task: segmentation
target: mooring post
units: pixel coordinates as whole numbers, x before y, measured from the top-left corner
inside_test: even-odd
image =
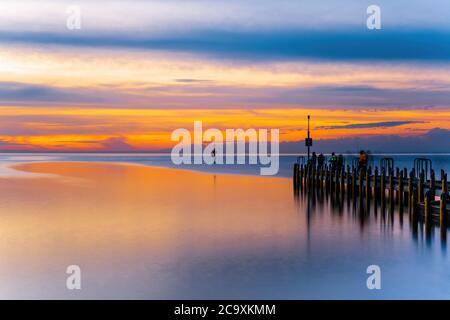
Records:
[[[345,173],[345,169],[343,166],[340,171],[340,192],[342,197],[345,193],[345,182],[344,177]]]

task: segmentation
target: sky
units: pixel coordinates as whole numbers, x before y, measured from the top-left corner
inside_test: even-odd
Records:
[[[312,116],[313,137],[329,148],[359,148],[365,141],[383,150],[414,151],[417,141],[426,141],[432,150],[440,150],[440,141],[426,137],[450,137],[450,2],[446,0],[330,0],[314,1],[292,0],[214,0],[98,1],[0,0],[0,151],[164,151],[175,144],[170,139],[171,131],[178,128],[192,129],[194,120],[202,120],[205,128],[276,128],[280,130],[280,140],[290,152],[302,152],[308,113]],[[381,8],[381,30],[368,30],[366,8],[374,3]],[[80,29],[67,29],[67,21],[73,5],[80,7]]]

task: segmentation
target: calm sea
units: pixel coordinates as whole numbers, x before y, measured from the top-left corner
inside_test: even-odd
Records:
[[[22,154],[24,153],[10,154],[0,154],[0,170],[0,174],[6,170],[4,165],[25,162],[52,161],[50,162],[65,161],[100,162],[112,162],[129,163],[153,166],[186,169],[207,172],[232,174],[247,175],[259,175],[260,171],[261,165],[248,165],[250,164],[238,165],[217,164],[211,165],[176,165],[171,162],[170,155],[152,154],[118,154],[92,153],[88,154],[84,153],[71,153],[57,154],[53,153],[45,154]],[[394,161],[394,167],[405,168],[409,170],[414,167],[414,159],[419,158],[426,158],[432,160],[432,166],[438,178],[441,169],[450,172],[450,152],[443,154],[375,154],[370,156],[369,163],[373,168],[380,165],[380,160],[384,158],[392,158]],[[298,161],[299,156],[285,155],[280,156],[279,172],[276,176],[283,177],[291,177],[293,164]],[[358,155],[350,154],[344,154],[345,163],[351,165]],[[305,157],[305,155],[300,155],[300,157]]]

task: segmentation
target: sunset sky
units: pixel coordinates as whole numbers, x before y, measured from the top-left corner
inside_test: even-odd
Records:
[[[193,120],[202,120],[205,127],[226,128],[280,128],[280,142],[291,142],[304,139],[307,113],[312,115],[313,136],[317,139],[333,139],[374,136],[422,136],[437,128],[450,130],[450,1],[388,0],[303,1],[297,0],[234,0],[76,1],[48,1],[0,0],[0,150],[67,151],[155,151],[172,147],[169,134],[176,128],[192,128]],[[366,9],[372,3],[381,7],[382,30],[366,29]],[[66,26],[68,5],[79,5],[81,9],[81,30],[69,30]],[[304,151],[300,142],[298,152]]]

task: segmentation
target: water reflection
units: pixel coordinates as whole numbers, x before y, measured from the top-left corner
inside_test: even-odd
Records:
[[[441,248],[445,251],[447,246],[447,240],[448,226],[441,227],[438,218],[432,215],[433,219],[426,221],[422,213],[419,215],[413,215],[408,212],[408,207],[404,202],[400,203],[398,192],[394,195],[387,195],[388,200],[383,201],[378,197],[373,197],[370,191],[365,191],[364,196],[360,197],[352,196],[351,190],[336,189],[333,191],[326,187],[316,186],[314,183],[308,188],[304,186],[299,188],[293,188],[294,192],[294,197],[297,204],[306,203],[306,214],[308,230],[308,234],[310,233],[311,223],[314,218],[314,212],[327,212],[342,219],[343,215],[348,214],[358,222],[360,232],[364,232],[368,224],[379,224],[380,228],[383,232],[394,232],[394,228],[397,223],[400,230],[404,228],[405,215],[407,215],[406,222],[408,220],[412,238],[417,245],[424,244],[430,247],[436,237],[436,230],[438,230],[440,239]]]
[[[426,227],[420,217],[411,222],[408,210],[383,208],[375,199],[360,201],[348,196],[348,192],[334,193],[324,187],[309,193],[302,191],[292,193],[292,179],[208,174],[140,166],[97,163],[37,163],[19,166],[20,170],[44,174],[38,178],[0,178],[0,226],[2,258],[0,262],[0,298],[134,298],[157,299],[236,299],[399,298],[450,298],[450,289],[445,281],[450,275],[450,263],[446,253],[446,238],[442,237],[435,222]],[[71,264],[80,264],[83,274],[83,289],[79,292],[68,292],[65,288],[65,268]],[[383,289],[375,292],[366,288],[366,267],[373,264],[379,265],[383,273]],[[441,246],[434,245],[441,238]]]

